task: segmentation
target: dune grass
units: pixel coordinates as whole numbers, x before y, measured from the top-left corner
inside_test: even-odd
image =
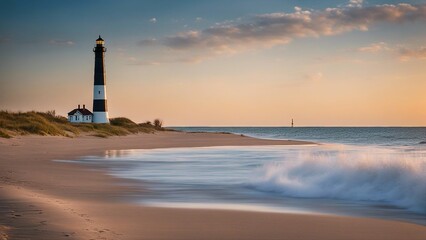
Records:
[[[155,126],[149,122],[140,124],[134,122],[127,118],[122,117],[110,119],[110,124],[78,123],[70,123],[65,117],[55,115],[55,111],[43,112],[37,112],[33,111],[27,112],[20,112],[0,111],[0,137],[5,138],[10,138],[19,135],[40,135],[63,136],[72,137],[82,135],[90,135],[105,138],[111,136],[122,136],[130,134],[145,133],[153,133],[156,131],[164,131],[165,129],[160,126]]]

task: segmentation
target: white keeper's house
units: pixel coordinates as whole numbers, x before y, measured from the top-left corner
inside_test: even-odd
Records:
[[[84,104],[82,109],[81,107],[80,109],[80,105],[77,106],[79,107],[75,109],[68,113],[68,121],[72,123],[91,123],[93,118],[93,113],[84,107],[86,106]]]

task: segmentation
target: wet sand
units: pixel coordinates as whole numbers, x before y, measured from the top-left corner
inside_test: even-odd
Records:
[[[166,148],[171,147],[231,146],[306,144],[306,142],[292,141],[263,140],[229,134],[162,132],[155,134],[143,134],[109,138],[83,137],[74,138],[29,136],[10,139],[0,139],[0,240],[9,239],[425,239],[426,227],[410,223],[376,219],[318,215],[270,213],[224,210],[160,208],[136,205],[126,202],[123,196],[129,196],[136,192],[140,195],[141,189],[122,184],[124,180],[112,178],[101,171],[74,164],[57,162],[51,160],[75,159],[81,156],[105,154],[105,150]]]

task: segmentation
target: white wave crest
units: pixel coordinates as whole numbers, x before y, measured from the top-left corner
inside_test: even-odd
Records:
[[[405,153],[400,151],[381,151],[360,148],[348,150],[337,149],[329,150],[314,150],[308,153],[300,153],[295,155],[293,159],[267,164],[263,166],[255,179],[251,184],[258,190],[275,192],[286,196],[310,198],[327,198],[364,201],[377,201],[404,208],[417,212],[426,213],[426,158],[424,154]]]

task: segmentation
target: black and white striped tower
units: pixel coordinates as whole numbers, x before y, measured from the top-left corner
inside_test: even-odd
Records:
[[[105,68],[104,64],[104,60],[106,49],[104,46],[104,41],[100,36],[96,41],[96,45],[93,50],[95,54],[94,82],[93,108],[93,123],[109,123],[107,104],[106,89]]]

